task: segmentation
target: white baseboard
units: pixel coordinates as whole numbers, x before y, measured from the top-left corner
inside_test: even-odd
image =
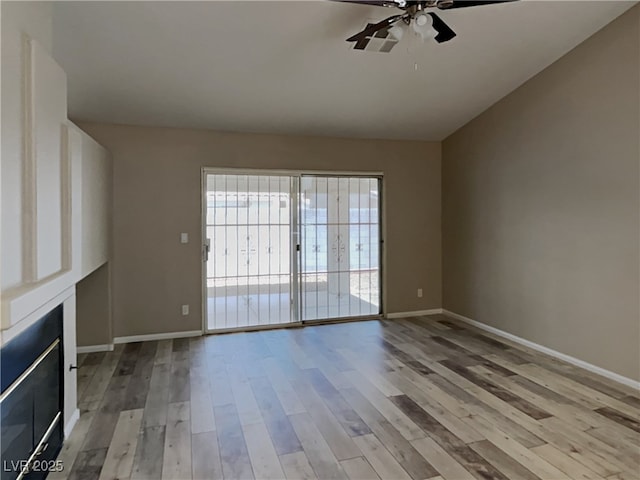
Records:
[[[119,337],[114,337],[114,344],[133,343],[131,342],[151,341],[182,338],[201,336],[203,334],[201,330],[196,330],[192,331],[171,332],[155,334],[139,335]]]
[[[423,316],[427,315],[440,314],[444,311],[440,308],[436,309],[424,310],[419,311],[405,312],[387,313],[384,318],[391,319],[403,318],[412,317]]]
[[[456,313],[443,309],[444,314],[480,329],[504,338],[559,359],[617,382],[635,389],[640,389],[640,382],[579,359],[544,346],[507,332],[472,319]]]
[[[105,344],[103,345],[77,346],[76,350],[78,354],[91,353],[97,352],[114,351],[114,344]]]
[[[69,437],[75,425],[79,419],[80,417],[80,411],[77,407],[71,416],[71,417],[67,423],[64,427],[64,437],[65,439]]]

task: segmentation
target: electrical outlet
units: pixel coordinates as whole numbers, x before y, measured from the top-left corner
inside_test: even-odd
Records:
[[[185,316],[189,314],[189,306],[188,304],[186,305],[182,305],[181,310],[182,308],[182,315]]]
[[[417,296],[418,298],[422,298],[423,296],[423,289],[419,288],[417,291]]]

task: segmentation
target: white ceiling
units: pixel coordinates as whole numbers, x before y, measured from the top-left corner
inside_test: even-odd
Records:
[[[441,12],[437,12],[459,35],[448,44],[423,43],[410,34],[388,54],[350,50],[344,39],[360,30],[367,21],[378,21],[400,11],[392,9],[326,1],[234,1],[220,2],[57,2],[54,11],[54,55],[68,74],[70,116],[75,119],[141,125],[184,127],[234,131],[377,138],[441,140],[635,4],[635,2],[599,1],[526,1]]]

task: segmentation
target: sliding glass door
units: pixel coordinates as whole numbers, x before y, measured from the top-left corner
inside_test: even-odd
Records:
[[[205,270],[206,331],[243,330],[298,322],[377,315],[381,312],[380,265],[380,182],[378,178],[355,176],[233,174],[204,172]]]
[[[292,185],[293,179],[287,176],[229,175],[207,174],[206,179],[206,232],[208,255],[206,270],[207,330],[223,330],[283,324],[298,320],[292,309]]]
[[[302,176],[300,194],[301,260],[301,319],[305,321],[368,316],[380,314],[380,261],[379,180],[375,178],[322,176]]]

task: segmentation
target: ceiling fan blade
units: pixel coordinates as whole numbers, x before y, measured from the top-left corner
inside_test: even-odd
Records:
[[[365,38],[370,37],[380,30],[388,27],[405,16],[401,14],[392,16],[375,24],[371,24],[360,32],[350,37],[345,41],[349,42],[356,42],[360,40]]]
[[[512,2],[518,0],[455,0],[451,1],[444,1],[437,4],[437,7],[442,10],[446,10],[460,8],[470,7]]]
[[[454,38],[456,34],[439,16],[434,13],[428,12],[428,13],[432,18],[432,26],[434,30],[436,30],[437,34],[434,39],[439,43],[446,42]]]
[[[367,5],[385,7],[401,7],[403,3],[401,1],[387,0],[331,0],[333,1],[343,3],[350,3]]]

